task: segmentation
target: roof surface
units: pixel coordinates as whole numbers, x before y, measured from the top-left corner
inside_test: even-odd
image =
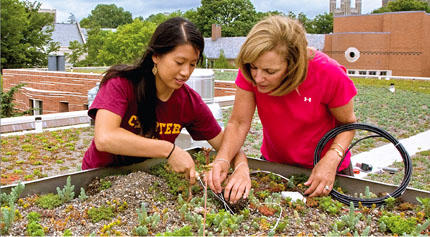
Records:
[[[53,26],[55,27],[53,32],[52,33],[52,37],[53,41],[58,42],[59,42],[61,46],[69,46],[69,42],[72,41],[78,41],[79,43],[83,43],[81,36],[78,29],[77,24],[61,23],[57,23]]]
[[[247,37],[221,37],[214,41],[210,38],[205,38],[205,46],[204,53],[206,57],[210,59],[219,58],[220,52],[222,49],[224,52],[224,54],[227,59],[235,59],[237,56],[243,43],[244,43]],[[325,34],[306,34],[309,46],[321,50],[324,48],[325,38]]]

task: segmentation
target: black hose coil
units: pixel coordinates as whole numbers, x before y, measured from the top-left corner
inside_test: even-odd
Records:
[[[352,197],[342,194],[333,189],[331,190],[330,194],[332,197],[345,204],[348,205],[352,202],[356,208],[360,203],[364,206],[372,206],[373,203],[379,206],[385,203],[385,199],[392,197],[396,198],[402,195],[406,189],[410,181],[412,173],[412,163],[409,155],[406,150],[400,142],[386,131],[380,128],[371,125],[358,123],[351,123],[353,124],[348,124],[337,127],[329,131],[319,142],[315,150],[314,157],[314,167],[321,158],[322,151],[328,142],[339,134],[346,131],[355,130],[363,130],[370,131],[374,133],[378,134],[378,136],[374,135],[370,136],[360,139],[354,143],[348,148],[339,164],[339,168],[349,150],[354,146],[360,141],[368,138],[375,137],[381,137],[385,138],[394,144],[394,145],[399,152],[403,160],[404,165],[405,169],[404,177],[401,184],[399,186],[395,191],[383,197],[379,198],[374,198],[364,199]]]

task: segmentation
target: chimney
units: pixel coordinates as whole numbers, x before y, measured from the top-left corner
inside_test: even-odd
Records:
[[[221,38],[221,26],[220,26],[216,24],[212,24],[212,41],[216,41],[219,38]]]

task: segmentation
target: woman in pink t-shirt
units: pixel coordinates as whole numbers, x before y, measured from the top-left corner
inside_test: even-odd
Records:
[[[332,190],[338,166],[354,135],[354,131],[350,131],[339,134],[327,145],[322,158],[314,168],[313,163],[313,154],[320,139],[329,131],[339,125],[357,122],[353,109],[353,98],[357,92],[353,82],[347,77],[345,68],[323,53],[307,47],[307,43],[305,31],[299,22],[282,16],[272,16],[254,25],[240,51],[238,58],[239,71],[236,81],[237,89],[233,111],[225,131],[224,139],[216,158],[232,159],[243,144],[249,130],[254,112],[257,107],[263,130],[262,156],[268,161],[288,164],[312,169],[312,173],[305,184],[309,186],[305,193],[314,196],[326,195]],[[216,191],[220,191],[223,178],[218,175],[222,169],[214,166],[210,175],[209,186]],[[347,171],[350,166],[350,154],[347,154],[339,170]],[[243,185],[236,185],[239,194],[246,190]]]
[[[153,35],[141,60],[136,65],[115,65],[108,69],[101,82],[99,91],[88,112],[89,116],[95,119],[95,132],[93,141],[84,156],[82,164],[82,169],[129,164],[143,161],[143,157],[152,157],[167,158],[173,171],[183,173],[194,183],[196,175],[194,162],[189,153],[174,145],[175,140],[182,128],[186,128],[194,140],[207,140],[215,149],[219,149],[223,136],[223,132],[207,106],[198,94],[185,84],[198,63],[201,59],[204,46],[204,39],[194,24],[184,18],[176,17],[168,20],[159,25]],[[249,175],[247,169],[241,168],[240,172],[236,172],[232,177],[231,181],[248,184]],[[246,164],[246,158],[243,153],[232,162],[235,168],[247,167],[239,164]],[[223,159],[213,161],[225,168],[230,167],[230,163]]]

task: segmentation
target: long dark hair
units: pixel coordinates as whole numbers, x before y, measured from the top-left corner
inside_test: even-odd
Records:
[[[157,102],[155,81],[155,77],[152,72],[154,64],[152,58],[153,54],[161,56],[170,52],[177,46],[187,44],[191,45],[200,52],[198,62],[202,61],[202,55],[204,47],[204,40],[201,33],[193,23],[181,17],[174,17],[162,23],[158,26],[153,34],[151,39],[143,56],[137,64],[131,65],[116,65],[109,68],[105,74],[100,84],[100,88],[108,80],[115,77],[123,77],[132,82],[134,86],[138,109],[138,118],[141,125],[141,134],[147,137],[158,137],[158,133],[156,127],[156,110]]]

